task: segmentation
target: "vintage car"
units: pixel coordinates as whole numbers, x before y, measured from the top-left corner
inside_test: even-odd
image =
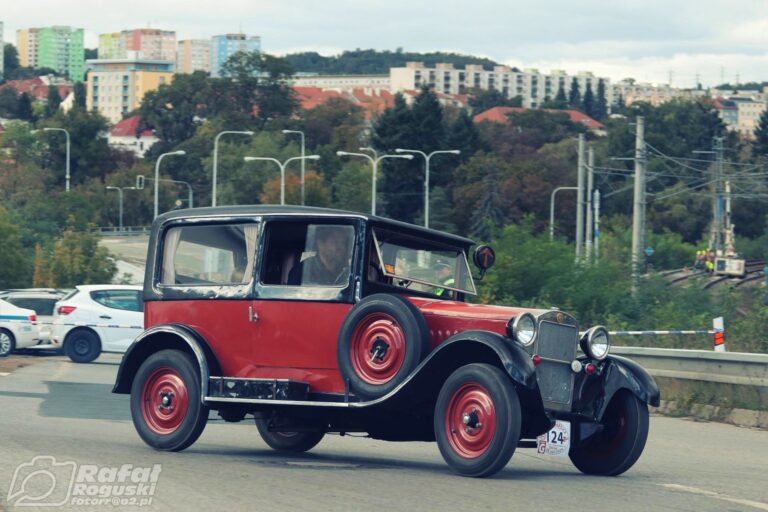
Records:
[[[648,405],[659,405],[659,391],[651,376],[632,360],[610,355],[607,329],[597,325],[580,334],[577,321],[564,311],[494,306],[468,302],[476,293],[475,282],[495,262],[491,247],[478,246],[472,254],[479,274],[474,278],[467,259],[474,242],[466,238],[378,217],[329,209],[262,205],[178,210],[158,217],[152,228],[143,293],[145,328],[125,353],[113,392],[129,394],[132,419],[141,438],[154,449],[177,451],[187,448],[200,437],[212,408],[226,421],[238,422],[252,415],[262,438],[273,449],[297,452],[311,449],[328,433],[365,433],[372,438],[395,441],[436,441],[446,462],[459,474],[477,477],[493,475],[507,464],[516,448],[561,443],[577,469],[589,474],[618,475],[633,466],[643,450],[649,429]]]

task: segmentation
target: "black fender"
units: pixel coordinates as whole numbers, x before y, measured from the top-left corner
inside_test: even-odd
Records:
[[[205,339],[198,333],[187,326],[180,324],[162,324],[151,327],[140,334],[133,342],[123,356],[112,392],[119,394],[130,394],[133,378],[144,360],[154,353],[166,349],[177,349],[185,351],[193,355],[198,364],[200,371],[202,396],[201,401],[207,392],[210,375],[221,375],[221,368],[215,353]]]
[[[523,348],[499,334],[487,331],[474,330],[461,332],[450,337],[436,347],[418,367],[397,387],[386,395],[370,402],[366,402],[361,406],[396,410],[411,409],[428,404],[433,406],[441,387],[450,374],[461,366],[473,363],[484,363],[496,366],[503,370],[515,384],[520,400],[527,414],[524,423],[524,430],[539,433],[550,428],[552,424],[544,409],[533,364],[530,357]]]
[[[641,366],[633,360],[619,356],[612,355],[607,357],[607,364],[603,373],[603,382],[604,398],[596,409],[596,420],[601,419],[613,396],[622,389],[627,389],[639,399],[651,406],[658,407],[660,403],[660,391],[653,377]]]

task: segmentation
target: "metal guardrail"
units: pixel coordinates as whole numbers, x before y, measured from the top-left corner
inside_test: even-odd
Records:
[[[680,379],[763,387],[768,387],[768,354],[721,352],[698,350],[690,350],[612,346],[611,353],[632,359],[649,371],[653,376]]]
[[[108,226],[110,227],[98,227],[97,229],[102,236],[144,236],[149,235],[152,226],[126,226],[121,230],[117,227]]]

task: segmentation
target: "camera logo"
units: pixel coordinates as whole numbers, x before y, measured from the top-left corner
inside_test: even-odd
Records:
[[[60,506],[68,503],[72,486],[75,476],[77,465],[74,461],[58,462],[51,456],[36,456],[29,462],[20,464],[14,472],[7,499],[8,503],[17,506]]]
[[[160,463],[149,467],[136,467],[131,464],[124,464],[112,467],[89,464],[78,464],[73,461],[57,462],[53,456],[36,456],[31,461],[20,464],[14,472],[7,498],[8,505],[21,507],[25,506],[48,507],[67,505],[90,506],[144,506],[152,504],[161,468]]]

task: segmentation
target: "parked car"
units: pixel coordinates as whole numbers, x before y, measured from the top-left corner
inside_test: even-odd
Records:
[[[273,449],[296,452],[312,449],[328,433],[362,432],[373,438],[394,441],[436,441],[444,460],[461,476],[491,476],[506,465],[518,447],[558,447],[584,474],[617,475],[629,469],[642,454],[649,430],[648,404],[659,404],[659,390],[651,376],[635,362],[609,354],[609,333],[603,326],[592,326],[581,336],[576,318],[561,310],[495,306],[467,302],[477,292],[468,261],[473,240],[378,217],[309,207],[243,206],[172,211],[157,218],[152,227],[143,292],[145,328],[124,355],[113,392],[129,394],[133,423],[144,442],[159,450],[180,451],[194,443],[205,427],[210,408],[231,423],[253,415],[261,437]],[[472,254],[480,279],[496,258],[490,246],[479,246]]]
[[[65,294],[64,292],[49,291],[21,290],[17,290],[6,293],[3,297],[4,300],[18,307],[28,309],[35,311],[39,328],[39,344],[50,343],[52,336],[52,325],[54,318],[54,309],[56,302],[60,300]]]
[[[84,363],[93,361],[103,352],[123,353],[143,328],[143,303],[140,286],[124,285],[81,285],[56,303],[52,340],[52,345],[62,348],[67,356],[75,362]]]
[[[0,298],[0,357],[8,355],[18,349],[29,347],[38,344],[39,330],[36,324],[37,318],[34,310],[18,307]]]

